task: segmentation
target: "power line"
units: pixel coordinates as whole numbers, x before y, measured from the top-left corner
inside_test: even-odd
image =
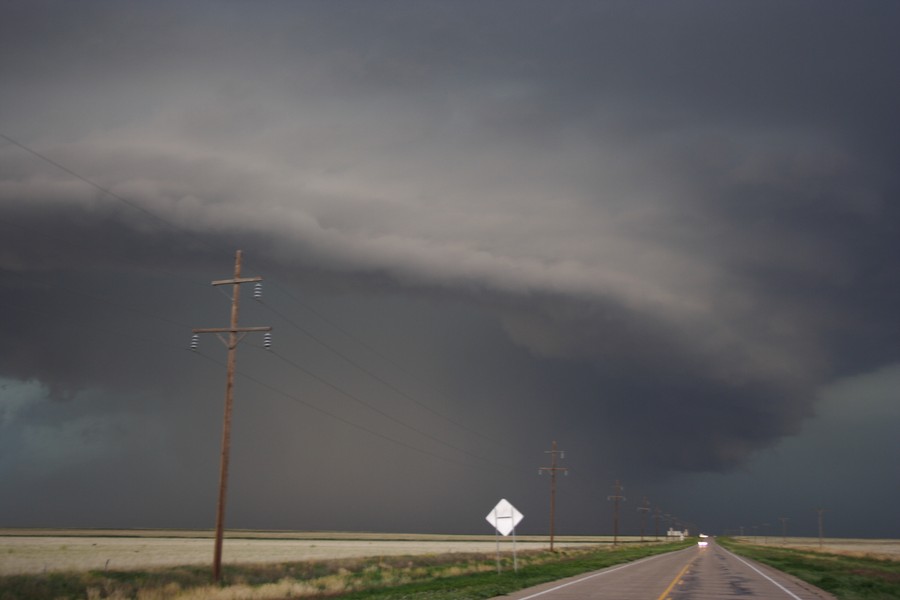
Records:
[[[430,413],[454,425],[462,430],[476,435],[491,442],[497,443],[495,439],[489,437],[444,414],[400,389],[389,381],[360,364],[330,344],[326,342],[280,311],[266,303],[261,303],[275,314],[317,343],[345,361],[403,398],[426,410]]]
[[[70,175],[114,199],[168,226],[180,234],[199,242],[211,249],[216,249],[208,241],[116,193],[43,154],[0,132],[0,137],[19,148]],[[396,386],[367,369],[338,350],[317,337],[282,313],[267,305],[270,310],[301,331],[351,364],[404,398],[461,429],[496,444],[496,439],[487,436],[438,411],[401,390]],[[283,287],[278,285],[287,296],[318,317],[350,338],[393,364],[387,357],[331,321],[295,297]]]
[[[245,372],[239,370],[235,372],[240,377],[291,401],[304,406],[343,424],[396,445],[423,455],[460,467],[468,470],[469,466],[461,462],[408,443],[345,418],[302,399],[295,395],[280,389]],[[196,354],[212,363],[224,368],[225,364],[199,351]]]
[[[489,462],[494,462],[442,441],[419,429],[402,422],[381,411],[370,404],[276,352],[272,352],[291,366],[300,370],[310,377],[331,388],[341,394],[345,395],[405,427],[409,428],[424,436],[477,459]],[[58,288],[70,293],[76,293],[126,311],[152,318],[185,329],[190,328],[187,324],[154,314],[132,307],[80,290],[54,284]],[[138,339],[171,348],[184,349],[168,343],[130,332],[99,326],[90,326],[91,330],[105,331],[119,336]],[[326,411],[322,412],[347,424],[392,441],[396,441],[379,433],[340,418]],[[11,305],[13,309],[27,312],[41,316],[48,316],[47,314],[31,307]],[[65,325],[77,328],[87,328],[79,325],[77,320],[65,320]],[[425,453],[442,460],[448,460],[441,456],[426,452]],[[303,403],[316,410],[322,410],[310,404]],[[411,446],[406,446],[417,451],[421,450]],[[506,469],[513,468],[508,465],[504,465]]]
[[[273,354],[289,365],[299,370],[315,380],[348,398],[383,416],[387,419],[399,425],[439,444],[476,459],[494,464],[499,466],[503,466],[489,459],[484,458],[432,435],[389,414],[357,396],[343,389],[324,378],[314,373],[286,357],[277,351],[273,351]]]
[[[177,233],[198,242],[211,249],[215,249],[213,245],[193,232],[179,226],[165,218],[118,194],[41,153],[1,133],[0,135],[6,141],[99,191],[103,194],[169,227]],[[351,364],[403,397],[435,415],[456,426],[491,441],[495,440],[467,427],[463,424],[450,418],[424,403],[407,394],[391,383],[348,357],[329,344],[311,334],[270,306],[271,310],[333,352],[337,354]],[[437,454],[409,445],[327,412],[304,402],[308,406],[347,424],[392,442],[447,462],[456,462]],[[443,441],[419,429],[406,424],[364,402],[370,408],[428,438],[462,453],[482,461],[493,462],[454,445]],[[329,320],[306,304],[299,303],[321,319],[370,351],[381,356],[390,362],[397,365],[372,347]],[[224,492],[227,479],[227,456],[223,456],[223,462],[220,466],[221,496],[220,505],[224,513]],[[361,401],[332,384],[304,369],[307,374],[343,394]],[[106,300],[104,301],[119,308],[139,313],[143,311]],[[221,552],[221,542],[217,542],[216,564],[219,564]],[[213,329],[194,329],[195,333],[212,333]],[[230,354],[236,344],[231,340],[225,344],[229,347]],[[217,531],[225,518],[217,515]],[[258,380],[251,378],[258,384],[279,391]],[[219,569],[214,565],[214,577],[218,579]],[[174,324],[183,325],[161,317],[154,317]],[[226,446],[225,434],[223,431],[223,454]],[[230,328],[229,334],[239,333],[234,328]],[[300,400],[292,396],[278,392],[296,401]],[[37,232],[46,237],[55,237],[43,232]],[[290,293],[286,292],[287,296],[297,300]],[[229,383],[226,387],[230,390],[233,384]],[[75,243],[71,240],[63,240],[70,244]],[[236,287],[239,282],[231,281]],[[279,356],[283,360],[287,360],[284,356]],[[249,377],[243,373],[242,377]],[[232,373],[237,371],[232,368]],[[171,271],[166,273],[172,275]]]
[[[0,223],[15,231],[24,231],[28,233],[30,237],[38,236],[49,240],[53,240],[71,246],[90,251],[92,248],[88,244],[49,233],[41,229],[33,227],[20,223],[13,223],[6,219],[0,216]],[[145,263],[140,267],[156,272],[169,278],[177,278],[183,280],[183,282],[199,287],[207,287],[194,279],[176,271],[151,263]]]
[[[82,175],[60,163],[0,132],[0,137],[28,153],[42,160],[103,193],[140,212],[170,227],[178,232],[201,242],[208,247],[212,249],[212,244],[181,227],[145,208],[113,192],[107,188]]]
[[[144,336],[130,331],[126,332],[108,327],[93,325],[88,326],[73,320],[65,320],[58,326],[95,331],[102,331],[120,336],[144,341],[174,349],[183,350],[185,347],[178,347],[168,342],[165,342]],[[18,305],[11,305],[6,308],[11,308],[15,310],[26,312],[45,317],[59,315],[50,315],[47,313],[30,307]]]
[[[164,323],[177,326],[182,329],[188,327],[183,323],[179,322],[164,316],[154,314],[138,308],[110,300],[109,298],[67,286],[62,286],[53,282],[52,286],[70,294],[75,294],[123,311],[149,318]]]

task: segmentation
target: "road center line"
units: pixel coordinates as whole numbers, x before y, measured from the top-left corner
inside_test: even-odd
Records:
[[[632,566],[668,555],[670,553],[664,553],[623,564],[614,568],[607,569],[579,579],[563,584],[554,587],[525,597],[518,600],[529,600],[564,588],[593,578],[627,568]]]
[[[657,600],[663,600],[681,578],[687,570],[693,563],[697,559],[695,555],[681,570],[675,577],[669,585]]]
[[[731,551],[725,550],[727,552],[771,582],[795,600],[802,600],[802,599],[790,591],[750,563]]]

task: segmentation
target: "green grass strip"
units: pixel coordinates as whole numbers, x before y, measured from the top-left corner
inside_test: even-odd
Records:
[[[788,573],[831,593],[840,600],[895,600],[900,598],[900,561],[870,557],[862,557],[781,547],[753,545],[726,538],[718,538],[720,544],[738,554]]]
[[[512,558],[505,557],[500,574],[495,571],[466,574],[449,577],[432,577],[417,582],[380,589],[371,589],[339,595],[342,600],[479,600],[506,594],[522,589],[627,562],[691,546],[695,542],[686,542],[660,545],[573,552],[541,553],[543,559],[520,567],[518,571],[513,571]]]

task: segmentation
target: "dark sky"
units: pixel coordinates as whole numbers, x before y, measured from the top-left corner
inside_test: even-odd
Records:
[[[0,45],[0,526],[213,527],[224,389],[225,348],[214,336],[202,336],[198,353],[187,351],[192,328],[227,326],[230,295],[209,281],[231,278],[235,249],[244,251],[244,275],[264,277],[262,302],[243,286],[241,325],[273,325],[274,348],[267,353],[258,334],[245,337],[238,353],[228,527],[491,533],[483,517],[504,496],[525,514],[520,533],[547,532],[550,478],[536,473],[556,439],[571,473],[559,482],[559,533],[611,533],[613,482],[624,483],[623,529],[637,534],[641,500],[711,532],[789,520],[790,533],[815,535],[817,506],[826,508],[826,534],[899,538],[900,385],[900,77],[900,5],[892,1],[552,1],[49,2],[3,1]]]

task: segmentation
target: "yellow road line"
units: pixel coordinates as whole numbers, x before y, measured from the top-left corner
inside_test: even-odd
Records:
[[[696,558],[696,555],[684,566],[657,600],[664,600],[669,593],[677,583],[692,564]]]

